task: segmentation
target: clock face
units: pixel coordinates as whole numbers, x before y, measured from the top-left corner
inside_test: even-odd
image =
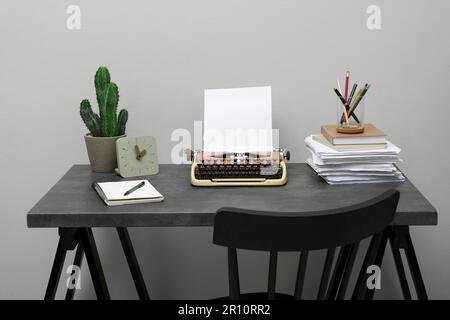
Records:
[[[145,136],[141,137],[124,137],[117,140],[116,144],[118,167],[119,174],[123,177],[130,177],[152,175],[158,173],[158,163],[156,149],[156,142],[153,136]]]

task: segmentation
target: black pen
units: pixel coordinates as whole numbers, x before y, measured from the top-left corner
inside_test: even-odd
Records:
[[[139,189],[140,188],[141,188],[145,185],[145,181],[142,181],[142,182],[130,189],[124,193],[124,196],[127,196],[133,192]]]
[[[355,83],[352,88],[351,92],[347,101],[347,106],[350,107],[351,102],[357,87],[357,84]]]
[[[346,105],[346,102],[344,98],[341,94],[337,88],[334,88],[335,93],[336,93],[343,104]]]
[[[345,100],[340,93],[338,89],[334,88],[335,93],[336,93],[343,104],[345,109],[348,111],[347,105]],[[352,114],[348,114],[348,117],[352,116],[355,120],[357,123],[361,123],[360,122],[356,115]],[[345,119],[343,114],[341,120],[342,123]]]

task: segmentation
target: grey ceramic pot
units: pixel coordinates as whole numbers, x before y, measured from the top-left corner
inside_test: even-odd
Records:
[[[113,172],[117,166],[116,147],[116,140],[127,135],[111,137],[94,137],[89,133],[85,135],[85,141],[90,162],[92,170],[95,172]]]

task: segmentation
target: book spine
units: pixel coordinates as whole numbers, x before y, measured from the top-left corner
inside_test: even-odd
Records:
[[[330,136],[326,130],[322,127],[321,128],[321,132],[323,136],[327,139],[330,144],[334,145],[333,141],[333,137]]]

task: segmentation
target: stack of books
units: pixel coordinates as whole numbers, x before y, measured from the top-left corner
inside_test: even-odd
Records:
[[[381,131],[371,124],[366,124],[364,132],[359,134],[342,134],[336,132],[336,126],[330,125],[320,127],[322,134],[310,135],[305,139],[305,143],[312,155],[306,161],[316,172],[320,176],[324,178],[327,183],[334,184],[372,183],[385,182],[402,182],[406,179],[395,164],[401,161],[399,155],[400,149],[386,139],[386,135]]]

